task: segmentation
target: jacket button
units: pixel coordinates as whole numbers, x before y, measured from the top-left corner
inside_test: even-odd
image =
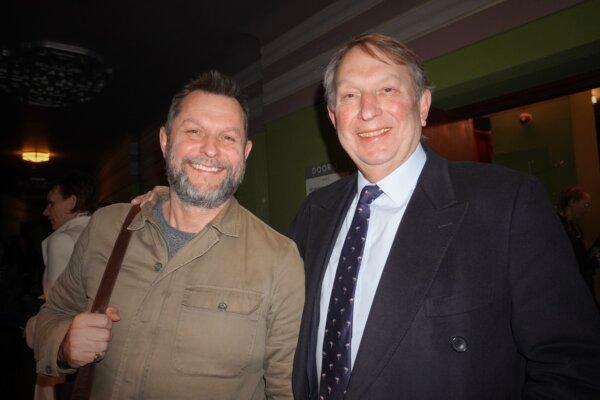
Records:
[[[157,262],[154,264],[154,268],[156,272],[161,271],[162,267],[163,267],[162,263],[158,262]]]
[[[455,336],[450,339],[451,345],[453,350],[460,353],[467,351],[468,345],[466,339],[460,336]]]
[[[226,303],[222,302],[221,301],[218,305],[218,309],[221,311],[226,311],[228,307]]]

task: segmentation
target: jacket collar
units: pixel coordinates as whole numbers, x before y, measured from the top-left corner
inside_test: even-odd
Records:
[[[225,206],[207,226],[210,226],[222,233],[228,236],[237,237],[239,236],[241,213],[241,207],[233,195],[227,202]],[[148,202],[142,207],[140,212],[132,221],[128,227],[129,230],[140,230],[148,221],[156,225],[158,224],[153,212],[154,207],[158,202],[162,202],[168,198],[168,193],[156,197],[153,201]]]
[[[449,166],[448,161],[440,156],[423,141],[421,145],[426,154],[427,159],[417,182],[417,186],[423,190],[430,203],[437,209],[442,209],[452,205],[457,202],[449,171]],[[327,192],[323,192],[324,196],[319,201],[319,205],[324,208],[334,210],[340,208],[340,197],[345,199],[356,194],[357,190],[357,172],[351,175],[342,179],[337,190],[331,190]]]
[[[427,154],[427,160],[417,184],[423,191],[433,207],[437,209],[443,209],[453,205],[458,202],[450,176],[448,161],[440,156],[427,145],[423,142],[423,147]]]
[[[80,213],[78,214],[73,218],[66,222],[61,226],[52,233],[59,233],[64,231],[75,226],[85,225],[89,222],[90,217],[89,213],[85,212],[87,213]]]

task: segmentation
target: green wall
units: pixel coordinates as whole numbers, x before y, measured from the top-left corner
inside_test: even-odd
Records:
[[[599,69],[600,60],[600,0],[593,0],[537,20],[522,26],[473,44],[454,52],[426,62],[426,69],[429,77],[436,87],[434,106],[444,109],[450,109],[515,91],[558,80],[570,76]]]
[[[345,155],[338,144],[337,137],[327,116],[324,103],[314,107],[309,107],[272,122],[267,127],[267,157],[269,165],[268,177],[270,204],[270,223],[276,229],[283,232],[288,228],[298,208],[306,193],[305,176],[305,167],[326,162],[344,165]]]
[[[537,176],[548,188],[549,195],[554,202],[557,198],[560,190],[570,185],[577,181],[571,129],[570,109],[568,96],[494,114],[490,117],[492,129],[494,150],[494,163]],[[533,117],[532,121],[524,125],[519,122],[519,115],[524,112],[530,113]]]
[[[252,137],[253,146],[250,154],[248,158],[244,180],[238,189],[236,197],[241,204],[264,221],[269,223],[269,195],[268,190],[269,186],[267,174],[268,169],[267,162],[268,158],[266,152],[267,135],[262,131]]]

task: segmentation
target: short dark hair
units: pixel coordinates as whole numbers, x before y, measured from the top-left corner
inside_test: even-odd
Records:
[[[74,172],[54,182],[51,188],[58,188],[62,197],[66,199],[72,195],[76,197],[76,202],[71,212],[75,213],[82,212],[88,212],[92,213],[96,209],[97,199],[94,181],[89,175],[78,172]]]
[[[192,80],[187,83],[181,90],[174,95],[169,108],[166,124],[167,135],[169,135],[172,127],[173,121],[179,113],[181,109],[181,103],[186,96],[196,91],[202,91],[208,93],[220,95],[235,99],[240,105],[243,111],[244,125],[244,131],[247,137],[248,127],[249,111],[247,103],[238,85],[234,79],[216,70],[210,70],[202,73]]]
[[[559,211],[564,212],[571,203],[579,201],[586,195],[588,194],[584,189],[578,186],[573,186],[565,189],[561,192],[558,205]]]
[[[422,59],[408,47],[394,38],[384,35],[376,33],[371,33],[358,36],[345,43],[332,57],[325,71],[323,83],[325,91],[325,99],[329,108],[335,109],[336,86],[335,81],[338,69],[345,55],[354,48],[358,47],[370,56],[381,60],[381,55],[390,59],[394,64],[406,66],[412,79],[415,101],[419,100],[425,90],[431,90],[432,88],[426,75]]]

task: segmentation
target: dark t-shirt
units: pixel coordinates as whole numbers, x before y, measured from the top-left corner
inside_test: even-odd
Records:
[[[168,248],[168,255],[170,259],[186,244],[198,233],[189,233],[178,230],[169,225],[164,216],[162,206],[164,202],[159,202],[153,207],[153,212],[157,220],[159,228],[167,242]]]

